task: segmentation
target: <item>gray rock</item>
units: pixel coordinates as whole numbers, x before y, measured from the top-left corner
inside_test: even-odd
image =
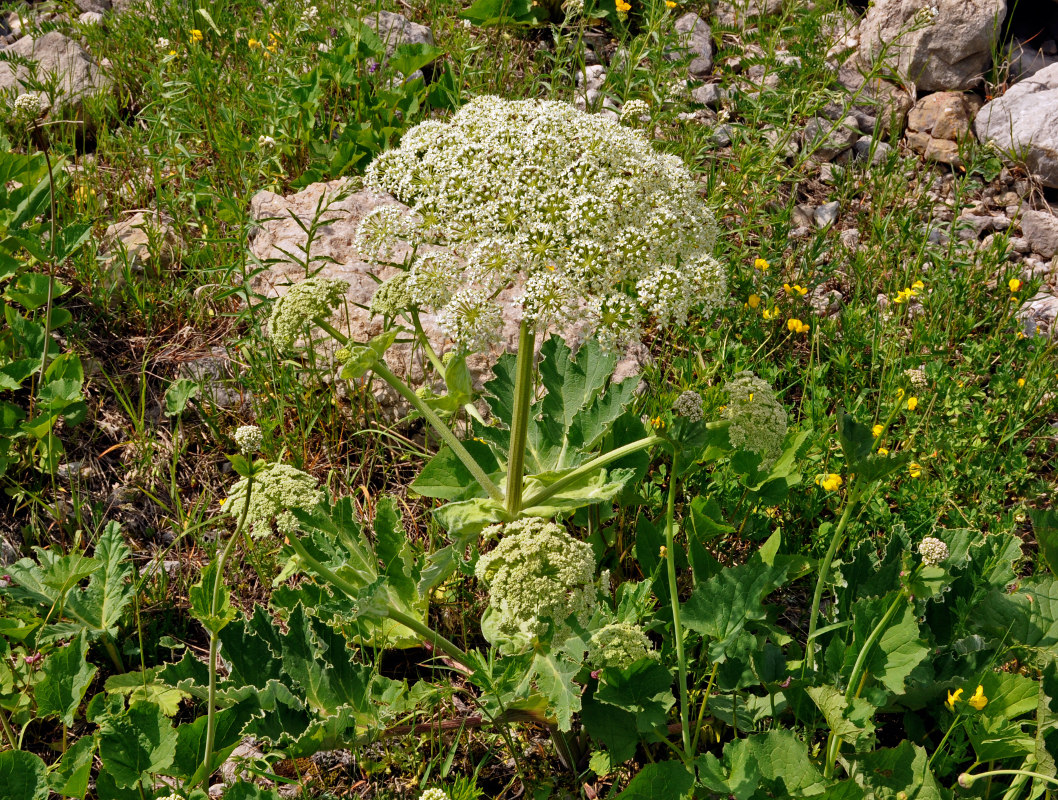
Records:
[[[363,17],[362,22],[374,30],[384,43],[386,48],[386,58],[391,57],[397,47],[403,44],[424,44],[432,46],[435,44],[431,28],[410,21],[402,15],[382,10],[371,12]]]
[[[843,245],[849,249],[855,249],[859,244],[861,235],[858,229],[854,228],[850,228],[841,232],[840,239]]]
[[[810,120],[804,128],[802,141],[804,151],[819,160],[824,161],[829,161],[852,147],[861,134],[856,128],[855,118],[847,117],[839,123],[835,123],[823,117],[815,117]]]
[[[149,267],[157,274],[168,268],[180,247],[179,239],[167,219],[156,213],[150,214],[139,212],[129,219],[110,225],[103,236],[102,245],[102,264],[104,279],[108,288],[113,289],[122,284],[126,273],[140,272]]]
[[[1018,312],[1018,317],[1022,324],[1025,335],[1030,337],[1037,336],[1047,336],[1051,338],[1058,338],[1058,297],[1047,292],[1040,292],[1023,305]]]
[[[677,19],[674,26],[679,44],[685,50],[692,55],[692,60],[688,68],[688,76],[700,79],[709,75],[713,67],[714,50],[711,27],[695,13],[688,12]]]
[[[1008,80],[1015,81],[1031,77],[1041,70],[1058,62],[1058,56],[1051,53],[1046,53],[1043,49],[1036,46],[1034,42],[1025,42],[1015,39],[1012,43],[1005,59],[1008,72]],[[1046,43],[1053,45],[1053,41]]]
[[[78,9],[83,12],[90,12],[102,14],[108,11],[112,8],[111,0],[75,0],[75,4]]]
[[[1052,259],[1058,252],[1058,217],[1050,213],[1031,210],[1027,210],[1022,214],[1021,225],[1024,237],[1031,249],[1046,259]]]
[[[870,136],[863,136],[856,141],[853,146],[854,159],[861,161],[867,161],[869,158],[871,165],[878,165],[884,163],[888,158],[892,148],[888,143],[876,140]]]
[[[1027,254],[1031,252],[1031,247],[1028,241],[1023,237],[1010,237],[1009,243],[1014,252],[1020,254]]]
[[[31,90],[27,84],[35,78],[44,81],[53,75],[58,76],[55,95],[51,98],[53,112],[61,109],[80,110],[84,98],[108,91],[112,85],[99,66],[78,43],[53,30],[35,39],[27,35],[2,51],[7,57],[13,56],[33,62],[33,66],[15,65],[14,61],[0,61],[0,91],[19,95]]]
[[[712,83],[699,86],[692,90],[691,96],[694,101],[713,109],[717,109],[720,105],[727,97],[727,92],[718,84]]]
[[[928,226],[927,231],[927,241],[933,244],[944,245],[948,243],[949,239],[948,233],[940,226]]]
[[[824,228],[833,225],[838,219],[840,212],[840,203],[836,200],[818,207],[814,213],[813,217],[815,225],[819,228]]]
[[[719,146],[724,147],[731,145],[733,129],[727,124],[721,124],[716,127],[713,132],[713,142]]]
[[[796,227],[811,227],[814,223],[816,207],[809,204],[797,204],[792,211],[791,224]]]
[[[974,132],[982,143],[992,142],[1009,161],[1026,164],[1044,185],[1058,188],[1058,64],[1055,64],[1016,84],[1003,95],[983,106],[974,119]],[[1024,194],[1016,184],[1016,190],[1022,197]]]
[[[876,0],[870,6],[860,26],[860,54],[869,64],[882,60],[906,82],[926,91],[965,90],[978,84],[989,67],[1007,12],[1007,0],[935,0],[931,5],[937,12],[935,19],[927,24],[915,23],[916,17],[930,7],[919,0]]]
[[[601,65],[592,65],[577,73],[575,77],[577,88],[587,91],[593,90],[597,91],[601,89],[605,81],[607,73],[606,68]]]
[[[782,10],[783,0],[721,0],[716,9],[715,15],[717,21],[721,26],[729,28],[742,28],[748,21],[761,16],[779,14]]]
[[[789,232],[788,237],[791,240],[803,240],[808,238],[812,232],[812,228],[808,226],[802,225],[796,227]]]
[[[913,103],[909,94],[900,87],[876,77],[864,77],[870,73],[870,69],[857,53],[850,56],[838,69],[838,82],[859,99],[856,109],[871,117],[879,120],[883,130],[902,130],[906,116]],[[863,130],[873,129],[875,125],[871,125]]]
[[[95,11],[85,11],[79,15],[78,20],[81,24],[95,26],[102,25],[104,22],[104,17],[103,13]]]

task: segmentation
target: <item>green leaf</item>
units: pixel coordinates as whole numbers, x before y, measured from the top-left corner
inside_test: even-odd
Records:
[[[866,668],[871,678],[879,681],[891,692],[898,695],[903,694],[905,680],[929,653],[929,648],[921,638],[913,604],[904,603],[870,651],[866,661]],[[851,614],[854,621],[851,644],[845,650],[844,665],[849,672],[878,621],[882,618],[898,595],[895,591],[883,597],[862,598],[853,605]]]
[[[719,573],[699,582],[683,607],[682,612],[684,625],[709,639],[709,658],[715,661],[723,658],[727,649],[750,621],[765,619],[766,615],[762,602],[765,597],[785,582],[790,560],[784,557],[772,558],[769,562],[758,552],[745,564],[723,570]]]
[[[580,710],[581,706],[580,694],[581,688],[574,680],[581,667],[580,663],[571,662],[561,658],[554,653],[538,653],[533,657],[532,672],[536,685],[548,701],[548,711],[556,717],[559,730],[568,732],[572,726],[572,715]]]
[[[849,472],[858,474],[860,465],[870,456],[874,449],[874,437],[871,427],[858,422],[842,408],[838,408],[838,414],[837,429],[839,441],[844,454]]]
[[[669,710],[676,701],[672,693],[673,674],[658,662],[650,659],[644,659],[623,669],[608,668],[602,671],[599,685],[594,696],[595,701],[606,704],[631,713],[635,718],[637,730],[644,733],[663,729],[667,722]]]
[[[470,7],[459,15],[461,19],[465,19],[476,25],[484,27],[489,26],[527,24],[536,23],[538,19],[530,0],[477,0]]]
[[[366,345],[354,345],[349,348],[351,354],[342,367],[340,378],[347,380],[353,380],[361,378],[364,374],[375,366],[396,340],[399,331],[394,329],[386,331],[374,338]]]
[[[158,704],[166,716],[173,717],[179,710],[181,701],[192,696],[185,690],[168,685],[156,676],[156,670],[150,669],[145,672],[132,672],[110,676],[105,683],[105,691],[122,694],[129,703],[141,700],[149,701]]]
[[[203,715],[193,722],[179,726],[176,731],[177,741],[175,754],[169,774],[195,784],[201,780],[204,769],[207,717]],[[219,711],[216,715],[216,725],[211,762],[211,773],[223,763],[242,740],[242,731],[259,710],[257,703],[251,700]]]
[[[623,800],[678,800],[689,795],[694,786],[694,777],[684,764],[678,761],[666,761],[648,764],[642,768],[617,797]]]
[[[376,538],[376,552],[378,559],[383,565],[383,571],[396,595],[408,608],[414,607],[420,600],[417,589],[417,581],[418,577],[417,560],[410,547],[401,517],[394,500],[391,496],[385,496],[377,503],[374,527]]]
[[[473,476],[456,454],[449,447],[443,447],[426,465],[409,488],[420,496],[455,501],[466,500],[481,494],[481,490]],[[502,483],[505,475],[490,447],[482,442],[474,440],[465,440],[463,444],[474,460],[491,479],[498,484]]]
[[[201,622],[206,629],[215,635],[235,619],[236,612],[231,603],[231,594],[218,569],[218,560],[213,560],[202,570],[200,581],[190,587],[189,598],[192,615]],[[218,600],[214,609],[214,595]]]
[[[864,754],[855,760],[863,767],[859,772],[866,788],[871,791],[878,800],[894,800],[901,792],[909,800],[943,800],[951,795],[941,789],[928,766],[928,755],[924,749],[906,740],[894,748],[878,750]]]
[[[105,718],[99,732],[99,754],[103,764],[103,770],[111,777],[118,788],[131,788],[139,781],[153,773],[162,772],[171,765],[176,752],[177,734],[171,727],[161,708],[153,703],[141,701],[132,704],[125,715]]]
[[[855,698],[847,704],[844,695],[831,685],[824,686],[810,687],[805,690],[823,714],[828,726],[833,733],[852,745],[857,752],[868,749],[873,745],[875,726],[871,720],[877,708],[862,698]]]
[[[502,504],[487,498],[475,498],[469,500],[451,503],[435,510],[433,515],[437,521],[453,538],[480,533],[486,527],[493,524],[510,521],[509,516]]]
[[[598,701],[592,698],[583,701],[580,719],[592,739],[606,746],[612,764],[623,763],[634,756],[640,739],[634,714]]]
[[[1032,522],[1034,536],[1038,544],[1041,556],[1053,575],[1058,576],[1058,511],[1052,510],[1040,510],[1030,509],[1028,513]]]
[[[90,774],[96,747],[95,736],[84,736],[66,751],[57,765],[53,768],[48,777],[51,790],[56,793],[70,798],[83,798],[87,792]]]
[[[999,638],[1007,637],[1010,643],[1040,651],[1040,658],[1044,660],[1054,659],[1052,650],[1058,643],[1058,579],[1047,579],[1036,582],[1025,582],[1019,590],[1009,594],[995,588],[978,607],[973,621],[983,630]]]
[[[1032,753],[1035,745],[1033,737],[1025,732],[1020,724],[1000,718],[982,718],[966,726],[967,737],[973,747],[978,762],[983,763],[1023,757]]]
[[[223,800],[279,800],[279,795],[275,790],[271,789],[263,788],[255,784],[243,781],[237,781],[226,789],[223,795]]]
[[[821,793],[824,788],[823,778],[811,761],[806,745],[789,730],[780,729],[731,741],[725,746],[722,761],[710,753],[698,758],[699,781],[709,790],[732,794],[738,800],[746,800],[760,796],[785,797],[803,797]]]
[[[441,48],[423,43],[403,44],[397,46],[389,60],[389,65],[403,75],[408,76],[439,58],[445,51]]]
[[[69,291],[70,287],[52,279],[47,275],[36,273],[22,273],[13,284],[8,286],[4,294],[5,299],[18,303],[30,311],[34,311],[47,303],[49,294],[49,283],[52,287],[52,299],[57,298]]]
[[[49,788],[45,764],[39,757],[25,750],[8,750],[0,751],[0,800],[48,800]]]
[[[134,571],[129,550],[125,543],[118,522],[109,522],[96,544],[94,558],[100,568],[92,574],[86,590],[71,597],[68,606],[70,614],[100,633],[115,637],[126,606],[131,602],[134,590],[131,581]]]
[[[76,712],[98,668],[87,664],[88,643],[83,630],[66,646],[53,651],[45,660],[41,669],[42,677],[35,689],[35,696],[40,717],[56,716],[67,726],[73,725]]]
[[[171,382],[164,396],[165,416],[172,417],[183,414],[191,400],[197,396],[201,389],[201,384],[197,381],[184,378],[180,378]]]

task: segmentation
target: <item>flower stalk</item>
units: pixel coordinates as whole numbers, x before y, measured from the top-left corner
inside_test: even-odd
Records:
[[[535,328],[530,321],[523,319],[520,328],[517,354],[515,394],[508,452],[508,463],[506,489],[506,511],[512,518],[522,510],[522,497],[529,412],[532,401],[533,371],[535,360],[535,345],[536,333]]]
[[[677,477],[679,454],[678,449],[673,457],[667,497],[665,534],[666,540],[666,564],[673,621],[673,627],[679,675],[680,711],[684,762],[689,764],[693,757],[689,715],[690,711],[687,680],[687,663],[680,614],[675,558],[674,537],[675,522],[674,517],[674,508],[678,481]]]

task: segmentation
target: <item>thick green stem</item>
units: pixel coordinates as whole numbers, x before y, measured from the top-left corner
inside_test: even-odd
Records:
[[[4,736],[12,750],[20,750],[18,740],[9,722],[6,711],[0,707],[0,726],[3,730]]]
[[[874,646],[884,633],[901,604],[905,599],[905,592],[901,590],[882,618],[876,625],[860,650],[852,670],[844,698],[846,705],[857,695],[867,660]],[[841,738],[831,729],[828,739],[826,751],[826,763],[824,769],[824,777],[828,779],[832,777],[834,765],[841,747]]]
[[[456,455],[475,479],[481,488],[496,502],[503,502],[504,498],[503,493],[488,476],[455,435],[428,405],[423,402],[414,392],[379,360],[371,370],[380,377],[410,403],[425,418],[438,434],[442,440]]]
[[[679,670],[680,714],[681,722],[683,747],[687,763],[693,758],[690,727],[687,676],[687,666],[680,615],[674,544],[674,508],[678,481],[677,477],[679,456],[678,451],[673,458],[668,490],[665,533],[666,539],[666,561],[670,599],[673,621],[673,630]]]
[[[822,596],[832,563],[839,547],[844,537],[844,532],[851,518],[852,511],[858,499],[856,492],[855,480],[850,487],[843,513],[835,529],[827,552],[821,565],[813,597],[809,620],[808,638],[806,643],[805,664],[806,670],[814,670],[815,633],[818,622],[818,614]]]
[[[469,659],[468,654],[452,642],[434,631],[422,621],[391,607],[387,607],[386,616],[396,622],[408,628],[461,664],[466,664]],[[289,535],[286,540],[310,570],[350,597],[355,599],[359,594],[359,587],[336,574],[311,555],[296,535]]]
[[[431,345],[422,327],[418,311],[415,309],[411,309],[410,314],[416,334],[418,337],[425,353],[427,357],[439,375],[443,377],[445,372],[445,367]]]
[[[964,788],[969,788],[978,779],[1004,775],[1022,776],[1035,779],[1058,786],[1058,781],[1055,777],[1032,771],[1022,770],[1002,769],[973,774],[969,773],[963,773],[958,777],[958,784]]]
[[[535,329],[529,321],[523,319],[520,327],[516,368],[515,394],[511,425],[508,458],[506,493],[506,509],[508,514],[514,517],[522,510],[522,496],[529,413],[532,400],[533,386],[533,370],[535,359]]]
[[[204,747],[203,776],[203,789],[208,792],[210,778],[212,773],[211,764],[216,731],[216,693],[219,647],[219,633],[211,630],[209,648],[209,677],[207,707],[206,738]],[[210,605],[210,615],[215,618],[218,613],[225,565],[235,542],[239,538],[247,520],[254,483],[252,473],[247,479],[245,502],[235,531],[229,539],[219,557]]]
[[[623,457],[648,448],[663,441],[662,437],[654,436],[648,436],[601,455],[582,465],[553,483],[525,499],[522,505],[522,509],[527,509],[542,504],[556,494],[570,486],[586,475]]]

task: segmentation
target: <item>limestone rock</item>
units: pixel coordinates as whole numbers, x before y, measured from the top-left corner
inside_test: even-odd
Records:
[[[362,22],[375,31],[382,40],[386,48],[386,58],[391,57],[398,46],[405,44],[424,44],[432,46],[435,44],[432,30],[428,27],[412,22],[400,14],[380,10],[371,12],[363,17]]]
[[[721,0],[716,9],[715,15],[718,23],[722,26],[728,28],[741,28],[749,21],[757,17],[777,14],[782,11],[783,0]]]
[[[688,75],[692,78],[702,79],[712,73],[714,53],[711,27],[696,14],[689,12],[678,18],[674,26],[678,40],[682,48],[693,57],[688,69]]]
[[[937,12],[932,22],[923,22],[923,15],[930,8],[920,0],[875,0],[868,10],[860,27],[860,53],[869,64],[883,59],[904,81],[926,91],[965,90],[979,83],[990,64],[1007,12],[1007,0],[936,0],[931,5]]]
[[[31,90],[25,83],[35,77],[39,80],[47,80],[48,76],[58,76],[56,93],[52,105],[53,109],[67,107],[77,111],[85,97],[108,91],[112,83],[81,45],[56,31],[51,31],[35,39],[27,35],[3,50],[5,56],[36,62],[33,68],[22,65],[17,66],[15,61],[0,61],[0,92],[19,95]]]
[[[1026,336],[1047,336],[1052,339],[1058,337],[1058,296],[1045,292],[1040,292],[1024,304],[1018,311],[1018,316]]]
[[[803,149],[817,160],[828,161],[851,149],[862,134],[856,127],[856,119],[849,117],[837,123],[822,117],[815,117],[806,124],[803,133]]]
[[[1032,250],[1047,259],[1053,258],[1058,252],[1058,217],[1050,213],[1031,210],[1027,210],[1022,214],[1021,225],[1024,236]]]
[[[1055,64],[1016,84],[1003,95],[983,106],[974,120],[974,131],[981,143],[993,142],[1008,159],[1025,163],[1044,185],[1058,188],[1058,64]]]
[[[149,267],[158,272],[169,268],[179,247],[179,239],[167,220],[159,214],[139,212],[127,220],[110,225],[105,232],[103,239],[104,273],[110,288],[120,285],[127,271],[137,272]]]
[[[902,130],[908,113],[913,103],[909,94],[900,87],[876,77],[868,80],[865,76],[869,69],[860,58],[858,54],[854,54],[841,65],[838,72],[838,82],[851,93],[858,94],[859,102],[856,109],[879,119],[883,130]]]
[[[382,332],[382,320],[360,306],[368,307],[380,280],[385,280],[397,273],[398,267],[382,266],[362,256],[353,243],[361,218],[382,204],[406,208],[390,195],[367,190],[352,191],[344,178],[326,183],[316,183],[286,198],[265,190],[251,198],[250,212],[257,225],[250,246],[252,256],[269,266],[255,276],[252,289],[260,295],[274,297],[284,295],[289,286],[306,277],[305,261],[319,277],[344,280],[349,284],[346,309],[331,321],[356,342],[365,342]],[[511,286],[496,297],[504,312],[500,341],[487,353],[474,354],[467,361],[477,389],[491,377],[491,367],[503,352],[517,348],[519,321],[512,304],[521,289]],[[385,359],[391,370],[413,385],[436,380],[423,353],[406,343],[388,349]],[[383,381],[372,381],[372,389],[382,409],[390,414],[401,414],[406,408],[398,396]],[[630,350],[617,367],[617,379],[637,373],[650,356],[643,345]],[[434,314],[420,314],[423,330],[436,350],[447,342]],[[407,245],[398,245],[389,260],[399,264],[410,254]],[[311,227],[315,219],[316,227],[310,254],[305,252],[306,234],[302,226]],[[562,334],[572,346],[580,340],[579,331],[567,331]],[[427,246],[418,248],[420,253],[444,248]],[[538,335],[538,345],[546,337]]]
[[[907,115],[907,141],[912,150],[922,155],[927,159],[953,165],[961,164],[959,157],[959,143],[970,130],[971,121],[981,106],[981,100],[974,94],[954,92],[940,92],[926,96],[918,101]]]

